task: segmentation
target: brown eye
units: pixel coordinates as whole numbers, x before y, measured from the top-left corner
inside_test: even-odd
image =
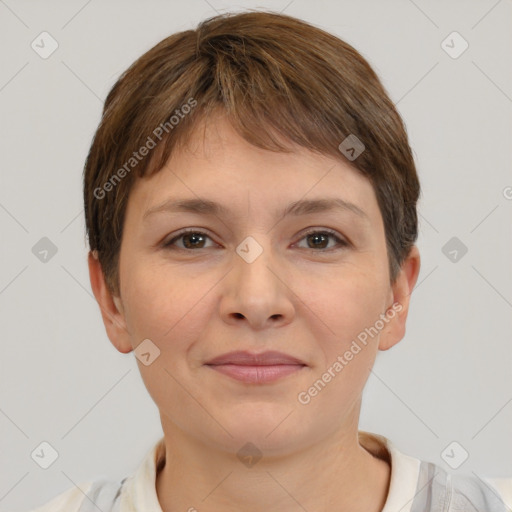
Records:
[[[305,248],[317,249],[320,251],[327,251],[331,249],[335,249],[337,244],[338,247],[343,247],[349,245],[346,241],[340,238],[334,231],[328,230],[314,230],[316,231],[311,231],[305,234],[302,240],[307,239],[307,245],[309,245]],[[328,247],[329,239],[332,239],[336,241],[336,245],[333,247]]]
[[[311,231],[305,234],[301,240],[307,240],[307,247],[302,247],[308,249],[316,249],[316,252],[329,251],[336,248],[345,247],[349,245],[346,241],[339,237],[336,232],[324,229]],[[176,249],[181,250],[186,250],[203,249],[207,248],[206,241],[211,239],[206,233],[196,230],[187,230],[182,232],[163,244],[163,247],[170,250]],[[330,240],[335,240],[335,246],[328,247]],[[181,240],[183,245],[176,243]]]
[[[175,248],[184,250],[191,249],[201,249],[205,248],[205,240],[210,238],[207,234],[200,231],[194,230],[187,230],[189,231],[182,232],[164,244],[163,247],[170,249],[174,249]],[[181,239],[183,242],[183,246],[176,245],[176,242]]]
[[[329,239],[328,241],[330,235],[326,235],[325,233],[314,233],[307,236],[307,237],[309,241],[313,246],[313,248],[317,248],[324,249],[326,248],[329,242]]]

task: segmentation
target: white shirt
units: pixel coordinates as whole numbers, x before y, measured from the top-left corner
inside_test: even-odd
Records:
[[[459,475],[451,475],[439,466],[407,455],[399,451],[393,443],[383,436],[360,431],[360,443],[369,451],[377,457],[387,459],[391,466],[391,475],[388,495],[382,512],[450,512],[460,511],[485,512],[512,512],[512,478],[486,478],[481,480],[474,477]],[[155,486],[157,470],[164,460],[165,456],[164,438],[161,438],[146,455],[138,468],[133,474],[119,482],[100,480],[93,480],[79,484],[81,489],[71,488],[32,512],[97,512],[99,508],[103,512],[162,512],[158,499]]]

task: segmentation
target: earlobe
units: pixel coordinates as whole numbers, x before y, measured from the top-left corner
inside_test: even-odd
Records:
[[[402,265],[398,276],[395,282],[392,286],[392,305],[389,310],[394,310],[394,315],[385,331],[381,335],[379,342],[379,350],[387,350],[397,344],[404,337],[406,330],[406,325],[411,295],[416,283],[420,269],[420,256],[418,248],[414,244]]]
[[[90,251],[88,257],[89,274],[91,287],[97,302],[99,306],[107,334],[111,342],[118,351],[122,353],[130,353],[133,349],[127,329],[121,299],[113,295],[106,284],[102,268],[97,255],[97,251]]]

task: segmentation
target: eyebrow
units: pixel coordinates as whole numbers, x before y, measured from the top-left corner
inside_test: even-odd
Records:
[[[275,212],[276,217],[294,216],[298,216],[335,210],[349,211],[364,219],[369,220],[368,215],[360,208],[356,205],[340,198],[319,198],[321,199],[300,200],[289,203],[285,208],[279,211]],[[212,215],[229,217],[233,217],[234,213],[228,208],[216,202],[202,198],[176,200],[171,198],[156,206],[149,208],[143,215],[143,220],[146,220],[148,216],[161,212],[172,213],[186,212],[207,215]]]

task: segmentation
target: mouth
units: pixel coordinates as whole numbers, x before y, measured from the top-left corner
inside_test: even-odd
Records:
[[[305,363],[298,359],[282,352],[270,351],[258,354],[242,351],[238,351],[221,355],[205,364],[210,368],[234,379],[245,383],[258,384],[270,383],[290,375],[295,374],[307,366]]]
[[[297,372],[303,369],[306,365],[269,365],[253,366],[245,365],[226,364],[222,365],[206,365],[211,368],[230,377],[243,382],[255,384],[260,384],[272,382]]]

